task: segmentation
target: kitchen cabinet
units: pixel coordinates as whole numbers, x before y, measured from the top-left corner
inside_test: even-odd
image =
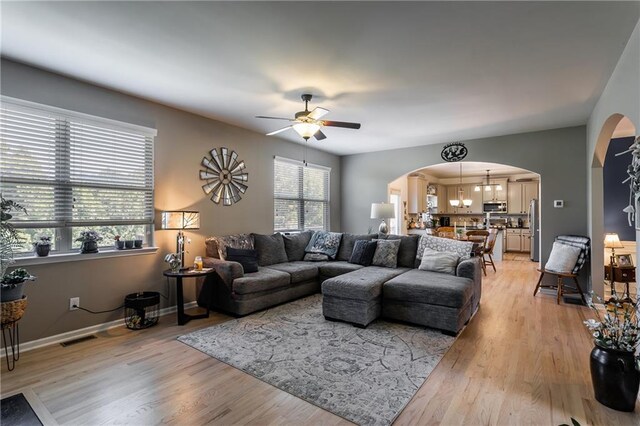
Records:
[[[437,199],[437,203],[438,207],[437,212],[441,214],[445,214],[448,213],[448,204],[449,206],[448,200],[447,187],[443,185],[437,185],[436,190]]]
[[[482,197],[482,193],[474,191],[476,184],[463,184],[461,185],[450,185],[446,186],[447,194],[447,201],[446,199],[447,209],[446,213],[453,214],[483,214]],[[462,199],[470,199],[472,202],[471,206],[466,207],[463,205],[456,207],[450,205],[449,200],[454,199],[459,199],[459,191],[462,190]]]
[[[506,229],[506,251],[519,252],[530,252],[530,234],[529,229],[522,229],[519,228],[515,229]]]
[[[407,211],[410,214],[417,214],[427,210],[427,203],[426,199],[428,182],[420,176],[409,176],[407,179],[408,188]]]
[[[447,189],[447,198],[446,203],[447,209],[447,213],[452,214],[457,214],[458,212],[459,207],[454,207],[450,205],[449,200],[455,200],[459,198],[458,190],[458,186],[456,185],[451,185],[446,187]]]
[[[509,182],[508,187],[507,209],[509,214],[527,214],[531,200],[538,197],[538,182]]]
[[[492,185],[490,191],[485,191],[484,186],[481,185],[481,190],[483,202],[500,201],[506,201],[508,197],[507,196],[507,179],[492,179],[491,182],[493,184],[500,184],[502,189],[498,190],[496,185]]]

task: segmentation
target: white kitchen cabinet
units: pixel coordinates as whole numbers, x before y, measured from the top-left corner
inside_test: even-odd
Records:
[[[436,189],[436,194],[438,198],[438,213],[443,214],[448,213],[448,204],[449,206],[448,200],[447,187],[439,184]]]
[[[530,252],[530,234],[529,229],[524,229],[519,228],[515,229],[506,229],[506,251],[517,252]]]
[[[530,201],[535,198],[538,198],[538,182],[509,182],[508,187],[508,196],[507,201],[509,214],[527,214],[529,209]]]
[[[454,207],[450,205],[449,200],[455,200],[459,199],[458,186],[456,185],[451,185],[446,187],[447,189],[447,198],[446,202],[447,208],[447,213],[450,214],[457,214],[462,212],[460,210],[459,212],[460,207]]]
[[[491,184],[500,184],[502,189],[498,190],[496,185],[492,185],[490,191],[485,191],[484,186],[481,186],[481,190],[483,202],[502,201],[506,201],[508,197],[507,196],[507,179],[491,179]]]
[[[521,234],[521,252],[530,252],[531,244],[531,235],[528,229],[522,229]]]
[[[407,211],[410,214],[417,214],[427,210],[426,209],[427,181],[418,176],[409,176],[407,179],[408,190]]]
[[[471,204],[469,213],[478,214],[483,214],[483,196],[482,191],[474,191],[476,184],[471,184],[467,187],[469,187],[469,197],[472,201],[472,206]]]

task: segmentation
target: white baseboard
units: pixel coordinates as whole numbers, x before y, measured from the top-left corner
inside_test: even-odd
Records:
[[[104,323],[98,324],[88,327],[59,334],[39,339],[26,342],[20,344],[20,353],[55,344],[87,336],[97,332],[105,331],[117,327],[124,326],[124,319],[122,318],[116,320]],[[177,309],[175,306],[159,309],[159,316],[164,316],[170,314],[175,313]],[[197,306],[196,300],[188,303],[184,304],[184,309],[187,310]],[[5,347],[0,352],[0,357],[5,357]]]

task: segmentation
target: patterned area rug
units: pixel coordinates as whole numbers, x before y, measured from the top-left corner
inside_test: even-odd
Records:
[[[321,298],[318,294],[248,316],[181,336],[178,340],[276,387],[355,423],[365,425],[377,425],[390,424],[407,404],[456,339],[437,331],[377,320],[364,330],[344,323],[326,321],[322,315]]]

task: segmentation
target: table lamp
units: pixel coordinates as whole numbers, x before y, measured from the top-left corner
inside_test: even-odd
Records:
[[[605,248],[611,248],[610,266],[615,266],[615,248],[622,248],[624,247],[620,241],[617,233],[607,233],[604,240]]]
[[[372,203],[371,208],[371,219],[383,219],[379,227],[379,232],[383,234],[388,234],[389,230],[386,223],[386,219],[395,218],[395,214],[394,205],[390,203]]]
[[[184,267],[184,234],[183,230],[188,229],[200,229],[200,216],[198,211],[162,211],[162,229],[171,230],[178,230],[176,241],[176,253],[180,259],[182,267]]]

